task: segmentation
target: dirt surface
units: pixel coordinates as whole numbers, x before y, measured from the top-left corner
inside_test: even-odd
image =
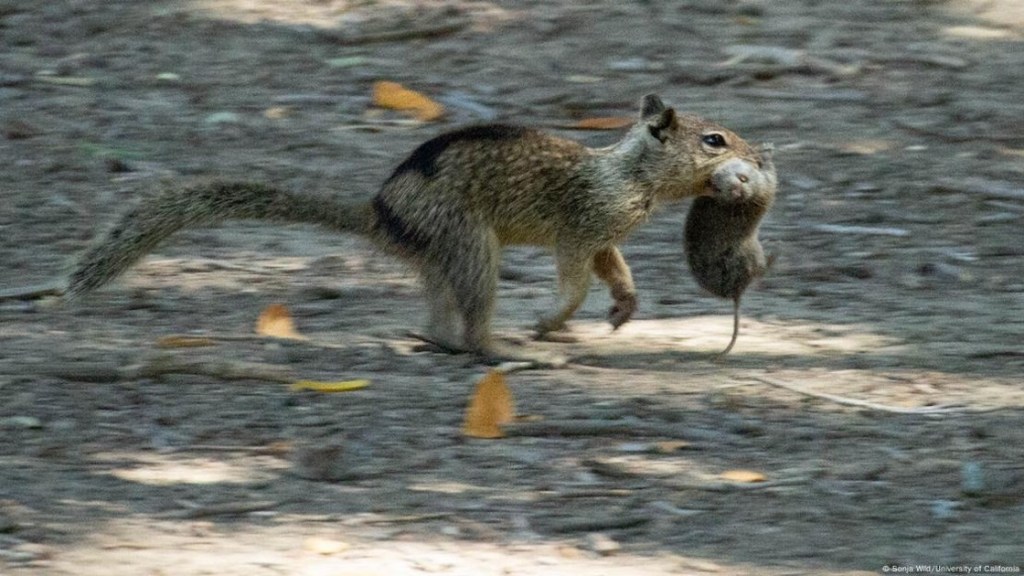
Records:
[[[667,207],[623,247],[638,284],[642,308],[633,322],[613,334],[602,320],[610,299],[599,285],[573,323],[578,343],[531,342],[529,327],[553,303],[554,269],[543,250],[511,249],[504,260],[497,332],[530,348],[561,351],[573,359],[567,368],[509,373],[518,413],[535,417],[509,439],[469,440],[460,433],[467,398],[486,369],[463,357],[420,352],[405,334],[423,321],[417,281],[400,266],[359,241],[304,227],[237,223],[179,234],[121,280],[72,308],[41,302],[0,301],[0,574],[223,575],[853,574],[974,569],[1015,574],[1024,562],[1024,241],[1024,19],[1017,2],[868,1],[427,3],[257,0],[60,0],[42,3],[0,0],[0,288],[56,279],[115,213],[164,183],[214,176],[256,178],[310,191],[367,197],[414,145],[452,126],[495,119],[545,127],[594,145],[611,143],[618,133],[564,130],[580,118],[631,115],[641,94],[655,91],[684,110],[711,117],[754,141],[774,141],[782,186],[761,238],[778,259],[768,277],[746,295],[741,339],[726,363],[708,361],[728,341],[730,304],[701,294],[685,270],[681,242],[686,203]],[[375,80],[399,81],[448,105],[446,120],[421,125],[369,106]],[[294,392],[278,380],[224,378],[228,361],[304,379],[372,381],[364,390],[340,394]],[[286,303],[309,342],[268,342],[248,337],[261,308]],[[160,337],[183,335],[235,336],[201,348],[158,348]],[[192,373],[152,375],[139,368],[187,362]],[[929,407],[952,408],[933,414],[886,411]],[[802,392],[870,402],[857,407]],[[730,479],[737,469],[764,476]]]

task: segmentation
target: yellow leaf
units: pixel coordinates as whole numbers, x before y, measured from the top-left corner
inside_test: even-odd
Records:
[[[157,339],[156,346],[160,348],[186,348],[215,346],[217,342],[210,338],[202,337],[176,336],[167,336]]]
[[[720,478],[728,481],[740,483],[756,483],[766,481],[766,476],[760,472],[748,470],[729,470],[720,474]]]
[[[326,393],[345,392],[362,389],[370,385],[370,380],[359,379],[357,380],[330,382],[309,381],[307,380],[294,382],[289,388],[294,391],[300,391],[305,390]]]
[[[499,426],[513,420],[515,416],[513,398],[502,373],[492,370],[480,380],[471,399],[467,411],[463,429],[463,433],[467,436],[478,438],[499,438],[505,436]]]
[[[256,334],[278,338],[295,339],[304,339],[295,329],[290,313],[284,305],[280,304],[272,304],[264,309],[261,313],[258,319],[256,329]]]
[[[632,125],[636,121],[632,118],[628,117],[596,117],[582,119],[575,123],[572,127],[583,130],[615,130],[624,128]]]
[[[399,83],[386,81],[379,81],[374,84],[373,91],[373,104],[378,107],[410,112],[418,119],[422,121],[432,121],[437,120],[443,116],[445,112],[443,106],[435,102],[421,93],[406,88]]]

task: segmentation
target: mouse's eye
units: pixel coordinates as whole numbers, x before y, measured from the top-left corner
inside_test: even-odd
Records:
[[[715,132],[703,135],[701,139],[704,144],[712,148],[723,148],[727,146],[726,138],[722,134]]]

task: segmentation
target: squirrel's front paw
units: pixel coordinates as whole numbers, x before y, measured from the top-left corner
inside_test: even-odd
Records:
[[[610,309],[608,315],[608,320],[614,330],[618,328],[630,320],[632,316],[638,308],[637,300],[635,294],[629,294],[622,297],[618,298]]]
[[[566,322],[556,317],[545,317],[540,319],[539,319],[534,328],[536,330],[538,339],[542,339],[551,332],[556,332],[566,329]]]

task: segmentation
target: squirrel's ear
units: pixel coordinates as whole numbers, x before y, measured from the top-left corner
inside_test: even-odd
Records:
[[[643,97],[641,104],[641,119],[647,121],[652,117],[659,114],[667,108],[660,97],[655,94],[648,94]]]
[[[652,136],[663,142],[667,139],[667,130],[677,127],[677,117],[674,109],[667,107],[657,95],[649,94],[643,98],[641,109],[641,119],[646,124]]]

